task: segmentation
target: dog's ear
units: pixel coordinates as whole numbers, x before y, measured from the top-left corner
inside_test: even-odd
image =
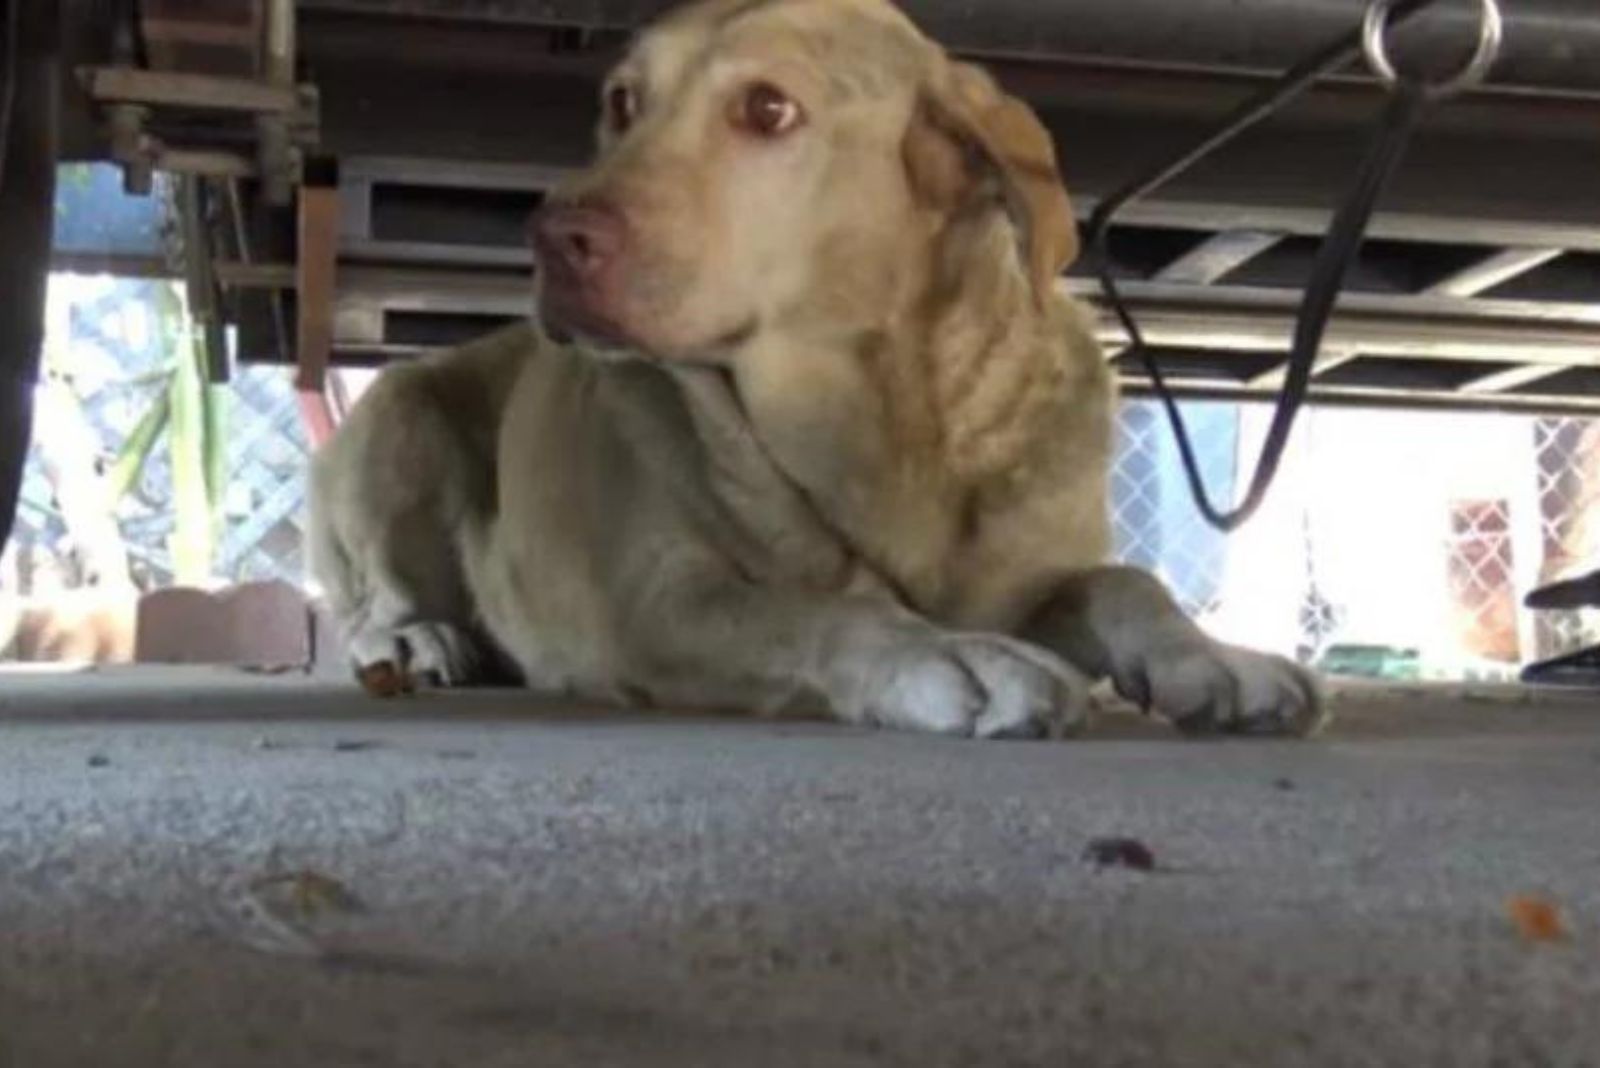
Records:
[[[1078,256],[1079,238],[1071,203],[1059,172],[1053,141],[1047,129],[1026,103],[1003,92],[983,70],[967,63],[938,62],[925,84],[903,149],[914,190],[926,200],[952,208],[980,189],[987,174],[996,176],[1022,241],[1022,255],[1037,299],[1042,301],[1058,276]]]

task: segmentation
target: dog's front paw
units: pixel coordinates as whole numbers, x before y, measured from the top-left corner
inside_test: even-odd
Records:
[[[411,692],[420,685],[447,687],[467,686],[477,679],[483,667],[484,659],[474,639],[457,626],[447,623],[417,622],[393,628],[375,628],[353,637],[349,643],[358,681],[369,694],[380,697],[392,697]]]
[[[1130,663],[1117,666],[1113,679],[1121,695],[1166,717],[1186,733],[1226,733],[1310,736],[1327,723],[1327,707],[1315,678],[1308,670],[1282,657],[1233,646],[1201,638],[1157,649]]]
[[[986,739],[1060,737],[1080,733],[1087,724],[1090,706],[1086,678],[1054,656],[1003,636],[953,635],[920,632],[876,650],[856,675],[846,711],[848,718],[895,727]]]

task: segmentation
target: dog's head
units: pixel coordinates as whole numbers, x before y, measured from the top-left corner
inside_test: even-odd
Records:
[[[1004,259],[1042,295],[1076,252],[1076,232],[1049,135],[1027,105],[1001,92],[983,71],[949,59],[886,0],[701,0],[677,10],[645,32],[603,84],[598,158],[589,170],[554,194],[532,222],[542,320],[551,331],[669,359],[720,360],[760,333],[799,321],[866,328],[931,284],[940,242],[958,220],[1004,231]]]

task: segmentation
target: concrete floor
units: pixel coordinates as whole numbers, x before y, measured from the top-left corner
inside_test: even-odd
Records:
[[[0,1065],[854,1066],[859,1065],[1600,1065],[1600,701],[1464,701],[1457,695],[1344,697],[1341,727],[1317,743],[1189,743],[1117,716],[1080,743],[963,743],[802,724],[607,715],[534,706],[520,695],[471,694],[383,708],[302,678],[172,674],[0,677]],[[1506,898],[1530,892],[1559,904],[1572,937],[1562,944],[1531,944],[1507,921]],[[1095,871],[1080,855],[1098,835],[1133,835],[1155,852],[1157,872]],[[358,902],[313,879],[283,885],[259,880],[305,869],[338,880]]]

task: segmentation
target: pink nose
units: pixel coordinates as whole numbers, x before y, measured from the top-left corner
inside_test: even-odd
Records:
[[[605,206],[546,206],[535,213],[529,223],[534,252],[547,271],[566,274],[574,280],[588,282],[598,278],[618,259],[624,247],[626,235],[623,219],[617,211]]]

